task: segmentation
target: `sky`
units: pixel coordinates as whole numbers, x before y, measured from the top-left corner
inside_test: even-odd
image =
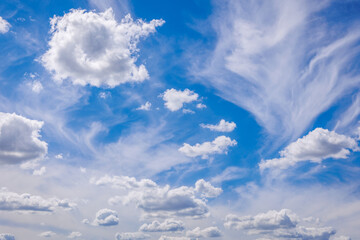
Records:
[[[267,0],[187,0],[183,1],[147,0],[2,0],[0,7],[0,240],[74,239],[93,240],[193,240],[197,239],[232,240],[360,240],[360,27],[360,1],[354,0]]]

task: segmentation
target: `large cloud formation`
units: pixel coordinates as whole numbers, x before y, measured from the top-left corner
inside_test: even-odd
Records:
[[[113,176],[115,177],[105,176],[99,179],[91,179],[90,183],[97,185],[107,185],[128,191],[123,196],[116,196],[109,199],[109,203],[113,205],[120,203],[125,204],[133,204],[144,211],[146,217],[172,217],[176,216],[183,217],[199,218],[209,216],[209,211],[206,202],[206,198],[213,198],[222,193],[222,189],[214,187],[209,183],[201,179],[195,183],[195,187],[182,186],[175,188],[171,188],[168,184],[162,187],[157,185],[156,183],[148,179],[143,179],[138,181],[134,178],[130,178],[125,176]]]
[[[26,161],[35,161],[43,159],[47,153],[47,143],[38,139],[42,136],[39,134],[44,122],[33,120],[31,120],[13,113],[12,114],[0,112],[0,163],[15,164]]]
[[[263,235],[272,239],[291,239],[314,240],[328,240],[335,235],[336,231],[331,227],[309,227],[299,226],[298,224],[301,220],[296,214],[291,211],[287,209],[283,209],[279,211],[269,211],[265,213],[261,213],[254,216],[249,216],[239,217],[235,215],[230,215],[226,216],[224,226],[227,228],[246,231],[249,235]]]
[[[317,128],[310,132],[305,136],[292,143],[280,152],[281,158],[277,158],[263,161],[259,164],[260,169],[275,168],[284,169],[294,165],[299,162],[304,161],[310,161],[319,163],[325,159],[331,158],[338,159],[346,159],[350,153],[350,150],[354,151],[358,151],[359,149],[357,142],[352,138],[337,133],[326,129]]]
[[[147,36],[151,33],[155,32],[156,27],[160,26],[165,22],[162,20],[153,20],[148,23],[141,20],[134,21],[129,14],[118,23],[115,18],[111,8],[102,13],[88,12],[84,10],[72,10],[62,17],[56,16],[51,19],[51,31],[52,35],[49,43],[50,49],[41,57],[41,61],[45,68],[54,75],[54,79],[60,81],[68,78],[75,84],[85,85],[114,87],[126,82],[141,82],[149,77],[148,73],[144,65],[137,66],[135,54],[138,50],[136,46],[140,39]]]

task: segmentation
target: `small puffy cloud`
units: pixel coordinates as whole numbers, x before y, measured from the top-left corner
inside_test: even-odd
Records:
[[[225,132],[229,132],[233,131],[236,127],[236,124],[233,122],[228,122],[223,119],[219,121],[219,123],[215,125],[207,124],[201,124],[199,125],[203,128],[207,128],[211,130],[212,131]]]
[[[47,143],[40,140],[40,131],[43,125],[43,122],[34,120],[31,120],[13,113],[12,114],[0,112],[0,163],[15,164],[27,161],[35,161],[42,160],[47,153]]]
[[[36,80],[32,82],[31,85],[31,90],[36,93],[40,93],[43,89],[43,86],[40,81]]]
[[[194,229],[186,232],[186,236],[192,238],[209,238],[220,237],[221,235],[221,231],[216,227],[210,227],[203,229],[199,229],[201,228],[197,227]]]
[[[165,105],[169,110],[173,112],[179,110],[183,107],[184,103],[189,103],[197,100],[199,96],[198,94],[188,89],[186,89],[183,91],[172,88],[173,89],[167,89],[162,95],[163,100],[165,101]]]
[[[143,232],[168,232],[183,231],[184,229],[184,224],[182,221],[173,219],[166,219],[165,221],[161,223],[157,221],[156,220],[149,224],[143,224],[140,228],[139,230]]]
[[[181,111],[185,114],[195,114],[195,112],[193,110],[189,109],[184,109]]]
[[[140,110],[149,111],[151,109],[151,105],[152,105],[148,100],[147,102],[136,109],[136,110]]]
[[[351,238],[347,236],[336,236],[332,239],[335,240],[351,240]]]
[[[41,61],[45,68],[53,74],[55,80],[60,81],[66,79],[70,79],[74,84],[85,85],[113,87],[126,82],[140,82],[150,77],[144,65],[137,66],[136,63],[137,44],[141,38],[145,37],[156,31],[156,27],[160,26],[165,22],[162,20],[153,20],[149,22],[145,22],[141,20],[134,21],[129,14],[118,23],[111,8],[104,12],[98,13],[92,11],[88,12],[79,9],[73,10],[61,17],[57,15],[51,19],[51,38],[49,42],[49,50],[41,57]]]
[[[67,200],[62,200],[55,198],[45,199],[39,196],[33,195],[26,193],[20,195],[16,193],[7,191],[5,188],[0,191],[0,210],[13,211],[29,211],[34,212],[38,211],[47,212],[53,212],[57,207],[65,209],[72,209],[77,205],[74,203],[72,203]]]
[[[99,179],[94,178],[90,180],[91,183],[97,185],[109,185],[115,188],[123,189],[128,191],[122,196],[116,196],[109,199],[109,204],[114,205],[119,203],[126,204],[134,204],[145,212],[147,217],[172,217],[176,216],[183,217],[199,218],[208,216],[208,210],[205,198],[216,197],[222,190],[211,185],[203,180],[197,182],[197,186],[193,187],[181,186],[176,188],[172,188],[168,185],[161,187],[149,179],[142,179],[138,181],[134,178],[123,176],[117,176],[111,177],[107,175]],[[203,198],[198,198],[199,194]]]
[[[109,97],[111,97],[111,93],[109,92],[100,92],[98,96],[103,99],[105,99]]]
[[[208,155],[213,154],[220,154],[224,153],[227,154],[228,147],[230,146],[234,146],[237,144],[236,140],[232,140],[228,137],[224,136],[220,136],[211,142],[205,142],[201,144],[197,143],[196,145],[192,146],[186,143],[185,142],[181,148],[179,148],[179,151],[183,153],[187,156],[190,157],[194,157],[201,156],[205,159],[208,158]]]
[[[54,157],[57,159],[63,159],[63,155],[62,154],[58,154]]]
[[[198,103],[196,106],[196,108],[201,109],[207,108],[207,106],[206,105],[202,103]]]
[[[294,213],[287,209],[283,209],[279,211],[273,210],[253,216],[248,216],[240,217],[231,214],[226,216],[224,226],[228,228],[236,229],[257,230],[261,231],[264,230],[272,230],[282,228],[293,228],[297,225],[298,221],[298,217]]]
[[[41,237],[50,238],[56,235],[57,234],[51,231],[45,231],[47,232],[40,233],[39,236]]]
[[[3,34],[8,32],[11,26],[7,21],[0,16],[0,33]]]
[[[39,169],[33,171],[33,175],[37,176],[41,176],[45,174],[46,172],[46,167],[42,166],[44,167],[42,167]]]
[[[272,168],[285,169],[294,165],[299,162],[308,161],[319,163],[328,158],[343,159],[347,158],[350,153],[350,150],[355,151],[359,150],[356,140],[347,136],[339,134],[335,132],[320,128],[317,128],[310,132],[305,136],[292,143],[280,152],[281,158],[277,158],[263,161],[259,164],[260,169],[263,170],[267,168]]]
[[[113,210],[107,209],[101,209],[96,213],[96,217],[93,223],[94,225],[103,226],[110,226],[117,225],[119,222],[119,218],[117,212]]]
[[[141,240],[150,239],[150,235],[140,232],[127,232],[123,233],[116,233],[115,238],[117,240]]]
[[[195,191],[201,194],[202,197],[209,198],[214,198],[218,196],[222,193],[222,189],[221,188],[217,188],[211,185],[211,183],[207,182],[203,179],[199,179],[195,184]]]
[[[11,234],[7,233],[3,233],[1,234],[0,235],[0,240],[15,240],[15,236]]]
[[[67,238],[72,239],[80,238],[82,235],[82,233],[78,232],[71,232],[68,236]]]

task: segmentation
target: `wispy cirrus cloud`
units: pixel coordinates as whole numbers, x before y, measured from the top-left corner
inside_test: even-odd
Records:
[[[329,1],[323,1],[315,3],[311,1],[249,1],[241,2],[230,0],[224,4],[223,0],[216,2],[221,10],[213,15],[212,22],[218,37],[216,46],[212,53],[208,55],[208,61],[201,67],[205,70],[201,71],[197,69],[192,72],[201,78],[202,82],[215,88],[220,96],[246,109],[254,115],[259,124],[263,126],[269,134],[278,138],[280,142],[289,139],[293,139],[300,136],[317,116],[329,108],[336,100],[345,95],[352,89],[357,89],[360,79],[353,62],[360,55],[360,50],[356,46],[360,38],[360,30],[347,22],[346,28],[340,24],[342,28],[342,34],[332,34],[324,16],[319,13],[330,5]]]

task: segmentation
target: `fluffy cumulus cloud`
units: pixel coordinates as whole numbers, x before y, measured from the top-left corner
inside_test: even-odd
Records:
[[[0,235],[0,240],[15,240],[15,236],[11,234],[7,233],[3,233],[1,234]]]
[[[8,32],[11,26],[7,21],[0,16],[0,33],[3,34]]]
[[[23,211],[38,212],[36,211],[45,212],[53,212],[56,208],[71,209],[77,205],[65,199],[63,200],[55,198],[45,199],[40,196],[33,195],[26,193],[22,194],[18,194],[13,192],[10,192],[3,188],[0,192],[0,210],[13,211]]]
[[[233,122],[228,122],[223,119],[219,121],[219,123],[215,125],[207,124],[201,124],[199,125],[203,128],[207,128],[211,130],[211,131],[226,132],[231,132],[236,128],[236,124]]]
[[[358,151],[359,149],[358,145],[355,139],[337,133],[326,129],[317,128],[310,132],[305,136],[292,143],[280,152],[281,158],[277,158],[263,161],[259,164],[260,169],[271,168],[275,168],[284,169],[294,165],[299,162],[308,161],[319,163],[325,159],[331,158],[338,159],[346,159],[350,153],[350,150],[354,151]]]
[[[272,210],[265,213],[261,213],[257,215],[253,216],[249,216],[239,217],[235,215],[227,215],[226,217],[224,226],[228,228],[239,229],[244,229],[253,230],[251,229],[260,230],[272,230],[280,228],[294,228],[298,221],[298,217],[288,209],[283,209],[279,211]]]
[[[221,235],[221,231],[216,227],[210,227],[203,229],[199,229],[201,228],[197,227],[194,229],[186,232],[186,236],[192,238],[209,238],[220,237]]]
[[[195,191],[201,194],[202,197],[209,198],[214,198],[218,196],[222,193],[222,189],[221,188],[217,188],[211,185],[211,183],[207,182],[203,179],[199,179],[195,184]]]
[[[182,221],[173,219],[166,219],[165,221],[161,223],[158,221],[156,221],[156,220],[149,224],[143,224],[140,228],[139,230],[143,232],[170,232],[183,231],[184,229],[184,224]]]
[[[125,194],[121,196],[116,196],[109,199],[109,203],[113,205],[120,203],[125,204],[133,204],[144,211],[146,217],[171,217],[175,216],[186,217],[199,218],[208,216],[209,213],[205,198],[216,197],[223,191],[219,188],[215,188],[209,183],[203,180],[197,182],[195,187],[181,186],[176,188],[172,188],[168,185],[163,186],[159,186],[154,182],[148,179],[143,179],[138,181],[134,178],[118,176],[111,177],[109,176],[105,176],[97,180],[92,178],[90,182],[96,185],[109,185],[118,188],[127,190]]]
[[[50,238],[56,235],[54,232],[50,231],[45,231],[47,232],[43,232],[38,235],[41,237]]]
[[[93,223],[94,225],[103,226],[110,226],[117,225],[119,222],[119,218],[117,212],[113,210],[109,209],[101,209],[96,213],[96,217]]]
[[[134,21],[129,14],[118,23],[111,8],[102,13],[90,12],[83,10],[73,10],[61,17],[57,16],[51,19],[51,38],[49,42],[49,50],[41,57],[41,61],[45,68],[54,75],[54,79],[60,81],[64,79],[70,79],[74,84],[113,87],[126,82],[141,82],[149,77],[148,73],[144,65],[137,66],[136,63],[137,44],[142,37],[145,37],[156,31],[156,27],[160,26],[165,22],[162,20],[154,20],[147,22],[140,20]]]
[[[210,154],[220,154],[224,153],[227,154],[228,148],[228,147],[233,146],[237,144],[236,140],[232,140],[228,137],[224,136],[220,136],[211,142],[205,142],[201,144],[198,143],[193,146],[189,145],[190,144],[184,143],[183,146],[178,150],[187,156],[190,157],[195,157],[200,156],[204,159],[208,158]]]
[[[117,240],[141,240],[150,239],[150,235],[140,232],[126,232],[122,233],[116,233],[115,238]]]
[[[12,164],[16,164],[21,162],[30,161],[35,161],[42,160],[47,153],[47,143],[40,140],[40,131],[43,125],[43,122],[35,120],[31,120],[13,113],[12,114],[0,112],[0,163]]]
[[[165,101],[165,105],[169,110],[174,112],[175,111],[179,110],[183,107],[184,103],[189,103],[197,100],[199,96],[198,94],[188,89],[183,90],[183,91],[172,88],[173,89],[167,89],[162,95],[163,100]]]
[[[253,216],[237,217],[239,216],[231,215],[226,216],[224,227],[229,228],[247,231],[248,234],[262,235],[271,239],[291,239],[314,240],[328,240],[335,235],[336,231],[331,227],[306,227],[297,225],[301,219],[294,213],[287,209],[283,209],[279,211],[270,211]]]

